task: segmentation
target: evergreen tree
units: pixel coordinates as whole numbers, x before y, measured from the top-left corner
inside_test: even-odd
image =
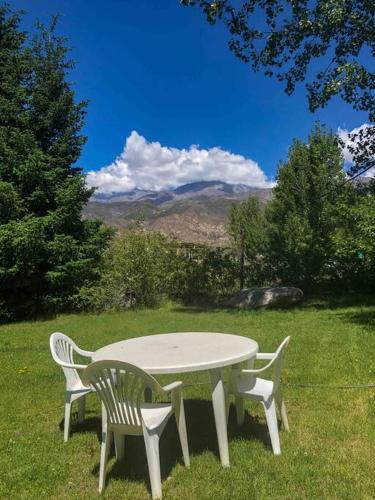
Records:
[[[99,222],[82,220],[81,211],[93,192],[85,186],[85,178],[80,168],[73,166],[80,154],[85,138],[80,134],[85,112],[85,102],[75,103],[74,92],[66,79],[73,62],[66,60],[67,52],[66,41],[55,34],[56,18],[47,29],[39,24],[39,32],[29,45],[27,34],[19,30],[20,14],[10,12],[8,7],[0,7],[0,160],[0,317],[7,320],[58,310],[71,304],[75,293],[83,283],[94,278],[96,273],[96,264],[109,236],[108,230],[102,228]]]
[[[335,226],[334,209],[347,195],[347,190],[343,183],[345,176],[343,170],[343,159],[336,135],[317,124],[306,144],[296,139],[289,151],[288,160],[279,166],[277,177],[277,185],[274,189],[274,196],[267,209],[267,217],[270,223],[270,254],[272,262],[276,263],[276,275],[285,284],[309,287],[323,280],[332,250],[331,236]]]
[[[28,127],[29,117],[26,110],[28,99],[27,82],[30,77],[30,59],[28,51],[24,47],[27,34],[18,30],[20,15],[16,13],[11,13],[7,7],[3,5],[0,9],[0,152],[0,175],[1,223],[7,222],[12,217],[20,214],[23,209],[21,200],[15,201],[19,196],[19,192],[13,184],[17,176],[17,168],[23,168],[29,162],[35,153],[35,144],[33,136]]]

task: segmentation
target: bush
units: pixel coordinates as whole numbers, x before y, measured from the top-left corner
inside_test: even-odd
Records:
[[[102,260],[100,280],[93,286],[84,287],[80,290],[79,301],[81,307],[96,310],[113,310],[124,309],[136,306],[157,306],[163,298],[179,295],[180,283],[183,278],[183,266],[179,265],[181,261],[177,251],[177,242],[157,232],[143,231],[135,229],[122,236],[115,237],[112,241]]]
[[[237,290],[239,285],[238,274],[238,259],[231,249],[214,248],[197,246],[187,252],[176,240],[157,232],[134,229],[125,235],[114,238],[104,255],[100,267],[100,279],[93,285],[82,287],[77,298],[79,308],[98,311],[127,309],[137,306],[156,306],[165,299],[180,299],[186,302],[208,301],[217,302]]]
[[[239,284],[239,279],[238,260],[233,251],[230,249],[203,247],[196,247],[189,257],[184,259],[184,269],[180,280],[182,287],[179,291],[179,296],[186,301],[194,301],[203,299],[216,302],[230,294],[238,288]]]

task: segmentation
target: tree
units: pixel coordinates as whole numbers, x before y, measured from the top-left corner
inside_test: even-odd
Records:
[[[101,276],[98,282],[90,286],[84,286],[80,291],[81,304],[86,308],[98,311],[107,310],[119,310],[137,306],[146,306],[151,307],[157,305],[163,298],[172,297],[179,291],[183,282],[183,261],[177,254],[178,245],[176,241],[160,233],[152,231],[145,231],[139,228],[129,230],[126,235],[119,236],[113,239],[101,261]]]
[[[366,112],[370,123],[375,122],[375,73],[370,70],[374,67],[373,58],[375,51],[375,3],[371,0],[315,0],[311,2],[307,0],[243,0],[239,2],[233,2],[229,0],[180,0],[183,5],[199,5],[203,10],[209,23],[213,24],[219,19],[228,27],[231,37],[229,43],[230,50],[245,63],[250,64],[254,70],[263,70],[266,76],[275,76],[280,81],[285,83],[285,90],[290,96],[298,83],[305,81],[310,111],[314,111],[320,107],[324,107],[333,96],[339,96],[356,110]],[[375,166],[375,125],[368,125],[352,136],[354,163],[351,173],[367,170]]]
[[[66,59],[67,52],[66,41],[55,34],[56,18],[47,29],[40,25],[38,33],[30,44],[27,34],[19,30],[21,15],[11,11],[4,5],[0,10],[0,135],[0,314],[2,320],[28,316],[62,308],[72,304],[73,297],[83,283],[94,278],[97,272],[97,262],[109,236],[109,231],[101,227],[99,222],[82,220],[81,211],[93,192],[86,187],[85,178],[80,168],[73,166],[80,154],[85,138],[79,133],[83,123],[85,102],[75,103],[74,93],[66,78],[72,63]]]
[[[332,214],[340,202],[347,199],[349,187],[343,184],[344,177],[342,153],[335,135],[317,124],[306,143],[296,139],[289,151],[287,161],[279,165],[273,199],[268,205],[266,214],[270,224],[270,258],[276,265],[276,275],[285,285],[299,285],[305,288],[310,288],[323,280],[332,251],[331,235],[335,228],[335,218]]]
[[[241,288],[243,288],[245,281],[245,259],[247,263],[246,272],[249,282],[258,284],[262,279],[262,275],[264,255],[267,248],[267,222],[258,199],[254,197],[250,197],[239,205],[232,204],[229,216],[229,233],[236,249],[238,249],[240,256],[240,274]]]
[[[373,291],[375,286],[375,194],[370,190],[366,193],[352,192],[350,203],[339,204],[335,215],[336,227],[332,234],[332,252],[329,264],[332,275],[333,284],[338,285],[342,289],[344,285],[348,290]]]

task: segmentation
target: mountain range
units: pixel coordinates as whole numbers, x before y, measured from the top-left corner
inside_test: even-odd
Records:
[[[201,181],[186,184],[170,190],[156,191],[135,189],[129,192],[104,194],[100,193],[95,194],[84,210],[84,217],[101,219],[107,224],[121,231],[129,228],[137,221],[141,220],[144,226],[176,237],[183,242],[221,246],[225,246],[229,240],[226,228],[228,213],[232,203],[239,204],[250,196],[256,196],[264,206],[272,197],[272,189],[251,187],[243,184],[230,184],[220,181]]]

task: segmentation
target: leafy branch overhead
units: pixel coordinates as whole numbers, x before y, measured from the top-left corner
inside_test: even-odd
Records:
[[[332,97],[338,96],[358,111],[367,112],[369,122],[375,122],[375,79],[373,59],[375,52],[375,2],[371,0],[274,0],[243,0],[239,3],[228,0],[216,0],[212,2],[204,0],[180,0],[183,5],[199,5],[203,10],[210,25],[222,20],[230,32],[229,48],[236,56],[257,71],[262,70],[266,76],[275,76],[279,81],[284,83],[287,94],[292,94],[299,82],[305,82],[309,105],[309,109],[313,111],[326,105]],[[355,144],[352,148],[355,166],[353,172],[374,167],[375,144],[375,126],[369,126],[351,138]]]

